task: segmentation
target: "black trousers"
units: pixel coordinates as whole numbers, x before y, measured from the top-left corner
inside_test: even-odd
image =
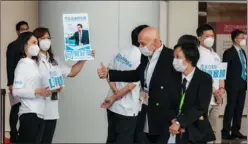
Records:
[[[164,134],[160,135],[146,134],[145,142],[144,140],[142,144],[144,143],[145,144],[167,144],[169,139],[169,132],[165,132]]]
[[[165,132],[162,134],[161,135],[149,134],[143,132],[145,121],[146,119],[147,105],[143,104],[142,106],[142,110],[139,113],[135,131],[134,138],[134,142],[137,144],[166,144],[168,142],[170,135],[168,131],[169,130],[169,126],[168,128],[165,128]]]
[[[22,143],[41,143],[42,135],[43,135],[44,125],[44,120],[37,117],[37,114],[33,113],[26,113],[28,114],[23,114],[20,116],[20,120],[19,137],[19,142]]]
[[[225,110],[223,124],[222,134],[224,135],[228,135],[230,132],[230,131],[234,132],[238,132],[239,131],[241,127],[241,123],[242,115],[244,107],[246,94],[246,90],[245,89],[231,90],[227,89],[227,104]],[[232,125],[231,127],[231,123],[232,121]]]
[[[10,132],[10,142],[16,143],[17,141],[18,143],[18,134],[17,125],[19,117],[18,115],[19,111],[19,108],[21,104],[20,102],[16,104],[11,107],[10,116],[9,116]]]
[[[107,109],[108,127],[108,131],[107,144],[131,144],[133,143],[134,133],[136,125],[136,121],[137,117],[135,116],[125,116],[117,114],[108,110]]]
[[[57,121],[56,119],[54,120],[44,120],[44,127],[42,139],[42,141],[41,139],[42,143],[47,144],[51,144],[53,139],[54,134],[56,127]]]
[[[186,130],[186,132],[182,134],[178,134],[176,137],[176,144],[207,144],[207,142],[199,142],[195,143],[189,140],[189,134]]]
[[[145,122],[146,116],[147,105],[143,104],[142,107],[142,109],[139,113],[137,119],[135,131],[134,136],[134,143],[141,144],[139,143],[144,143],[144,140],[146,137],[145,133],[143,131]]]

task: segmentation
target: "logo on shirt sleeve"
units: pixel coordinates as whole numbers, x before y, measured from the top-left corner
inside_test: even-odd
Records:
[[[120,54],[119,53],[116,57],[116,61],[121,63],[129,67],[132,67],[132,63],[123,56]]]
[[[24,84],[24,81],[20,80],[15,80],[14,83],[14,87],[17,88],[22,88]]]
[[[25,82],[18,80],[20,81],[17,80],[13,82],[15,83],[13,84],[18,85],[23,85],[24,83]]]

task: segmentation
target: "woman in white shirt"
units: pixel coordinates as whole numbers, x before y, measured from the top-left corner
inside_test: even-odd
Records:
[[[70,67],[66,65],[56,57],[54,55],[51,48],[51,41],[49,29],[41,27],[34,30],[34,35],[38,38],[40,50],[39,57],[39,69],[41,73],[43,81],[42,85],[46,87],[50,86],[48,81],[52,77],[49,75],[55,71],[56,71],[62,79],[62,76],[67,77],[75,77],[81,70],[86,61],[82,60],[83,61],[79,61],[71,67]],[[53,136],[55,131],[57,120],[58,118],[59,120],[58,103],[58,94],[61,90],[62,87],[60,87],[52,93],[52,96],[46,98],[45,110],[44,111],[44,121],[45,125],[42,139],[42,143],[52,143]],[[94,51],[92,54],[93,54],[94,57]],[[61,86],[64,84],[59,85]]]
[[[37,44],[38,40],[37,39],[32,32],[27,32],[22,35],[22,40],[21,38],[22,43],[20,47],[21,51],[21,55],[23,58],[19,61],[15,70],[14,82],[13,87],[13,96],[17,96],[20,98],[21,104],[19,112],[20,122],[19,133],[19,137],[20,143],[39,143],[41,139],[42,123],[44,107],[45,107],[45,97],[49,96],[51,95],[51,91],[41,85],[42,79],[38,67],[37,62],[37,56],[40,50]]]

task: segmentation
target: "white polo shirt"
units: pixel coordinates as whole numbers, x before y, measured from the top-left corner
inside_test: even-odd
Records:
[[[57,61],[58,65],[53,65],[48,61],[49,59],[49,55],[47,56],[42,53],[40,53],[39,56],[39,70],[41,74],[42,80],[42,86],[45,87],[49,87],[48,80],[50,77],[50,71],[51,71],[56,68],[56,69],[60,70],[63,76],[66,77],[68,76],[71,71],[71,67],[69,67],[66,65],[61,61],[60,61],[58,57],[53,58]],[[58,102],[58,100],[51,100],[51,95],[50,97],[46,97],[45,102],[44,115],[44,119],[46,120],[50,120],[59,119]],[[59,92],[58,94],[58,99],[59,97]]]
[[[16,96],[20,98],[21,104],[19,111],[19,116],[26,113],[36,113],[39,118],[43,118],[44,109],[45,105],[45,98],[41,96],[35,95],[35,90],[39,88],[42,88],[42,79],[36,61],[33,60],[29,58],[22,58],[18,63],[16,68],[15,71],[13,89],[13,96]]]
[[[109,109],[111,111],[118,114],[126,116],[137,116],[139,111],[139,106],[140,106],[139,102],[140,92],[140,82],[134,82],[133,84],[137,85],[136,86],[132,91],[125,95],[119,100],[115,101]],[[139,66],[140,62],[141,54],[138,48],[134,46],[132,48],[124,50],[117,54],[114,59],[110,62],[109,67],[109,68],[117,70],[134,70]],[[126,82],[116,82],[116,87],[120,90],[124,88],[128,83]],[[112,96],[113,94],[112,90],[110,88],[108,95],[108,96]]]
[[[202,70],[204,71],[204,67],[208,66],[209,65],[215,65],[221,63],[221,60],[218,54],[212,49],[208,49],[201,46],[199,48],[200,58],[197,64],[197,67]],[[219,88],[219,80],[213,79],[213,87],[218,90]],[[212,97],[211,100],[210,105],[217,105],[215,101],[214,95],[212,93]]]

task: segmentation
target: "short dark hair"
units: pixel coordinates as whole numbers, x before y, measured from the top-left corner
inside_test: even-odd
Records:
[[[77,26],[80,26],[82,28],[83,27],[82,24],[77,24]]]
[[[200,44],[200,43],[196,36],[186,34],[186,35],[181,36],[178,41],[177,43],[179,44],[188,43],[192,42],[193,43],[197,45],[197,48]]]
[[[198,37],[203,35],[204,31],[211,30],[214,32],[214,30],[212,26],[208,24],[205,24],[203,25],[198,28],[197,27],[196,33]]]
[[[174,50],[178,48],[181,48],[185,56],[186,60],[187,60],[191,61],[192,65],[193,66],[195,67],[196,66],[200,56],[199,51],[197,45],[191,42],[189,43],[185,42],[187,43],[179,44],[178,44],[174,46]]]
[[[235,38],[241,34],[244,34],[244,32],[238,29],[234,30],[231,32],[231,38],[234,43]]]
[[[21,26],[23,25],[27,25],[29,27],[28,23],[25,21],[21,21],[17,23],[16,26],[16,31],[20,30]]]
[[[138,37],[139,33],[145,28],[150,27],[147,25],[140,25],[138,26],[134,29],[133,30],[131,33],[132,46],[133,45],[138,47],[139,46]]]

